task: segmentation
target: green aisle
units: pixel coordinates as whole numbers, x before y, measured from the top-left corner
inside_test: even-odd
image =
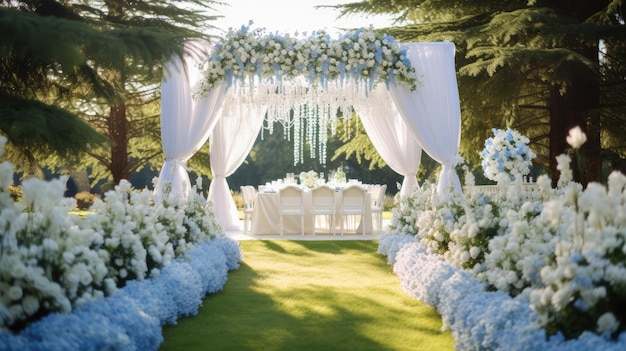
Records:
[[[197,316],[180,318],[177,325],[164,326],[162,350],[378,350],[453,350],[454,342],[449,332],[441,332],[441,320],[434,309],[408,296],[399,286],[399,279],[385,261],[385,257],[376,253],[377,241],[240,241],[244,257],[240,270],[230,272],[223,291],[206,298]]]

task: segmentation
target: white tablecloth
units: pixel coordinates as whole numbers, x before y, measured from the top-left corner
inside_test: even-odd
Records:
[[[251,234],[280,234],[279,194],[276,192],[272,193],[258,192],[254,204],[254,210],[251,222]],[[356,216],[347,216],[344,220],[344,233],[355,233],[359,234],[363,233],[363,225],[367,234],[372,234],[371,207],[370,194],[367,192],[366,201],[366,214],[360,218],[356,224],[352,219]],[[313,233],[313,221],[311,212],[312,204],[312,194],[309,190],[304,193],[305,214],[304,219],[304,233],[309,234]],[[284,217],[284,234],[300,234],[300,217],[295,215],[288,215]],[[340,214],[341,198],[341,192],[335,192],[336,212],[336,221],[335,226],[337,235],[341,233],[341,218]],[[325,215],[316,215],[315,233],[329,233]]]

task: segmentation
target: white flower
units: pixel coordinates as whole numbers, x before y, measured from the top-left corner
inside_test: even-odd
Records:
[[[21,287],[16,285],[14,285],[10,287],[7,294],[10,299],[14,301],[19,300],[21,299],[23,295],[23,291]]]
[[[606,332],[612,332],[616,330],[619,326],[620,323],[616,318],[614,314],[610,312],[607,312],[598,318],[597,325],[597,331],[601,333]]]
[[[470,253],[466,251],[463,251],[461,255],[461,261],[462,263],[466,263],[469,262],[470,258]]]
[[[476,259],[481,252],[481,249],[479,247],[473,246],[470,250],[469,252],[471,257],[474,259]]]
[[[573,148],[575,149],[579,149],[587,140],[586,134],[583,132],[579,126],[577,126],[569,130],[568,136],[566,138],[567,143]]]
[[[23,298],[22,304],[24,311],[27,315],[32,315],[36,313],[39,309],[40,306],[39,301],[37,297],[30,295],[28,295]]]

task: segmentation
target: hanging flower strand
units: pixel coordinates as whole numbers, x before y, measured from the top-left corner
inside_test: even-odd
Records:
[[[341,85],[353,81],[357,87],[363,87],[367,94],[375,85],[382,82],[389,88],[390,85],[403,85],[414,91],[416,87],[416,78],[415,71],[406,55],[406,51],[390,36],[362,28],[345,34],[333,41],[325,31],[315,32],[304,40],[293,37],[276,34],[265,35],[265,29],[250,30],[246,25],[237,31],[229,31],[223,41],[216,44],[212,53],[204,65],[205,77],[200,91],[205,94],[223,80],[229,86],[244,82],[247,77],[251,86],[255,77],[281,83],[285,78],[290,79],[300,76],[307,78],[310,82],[327,88],[328,82],[338,80]]]

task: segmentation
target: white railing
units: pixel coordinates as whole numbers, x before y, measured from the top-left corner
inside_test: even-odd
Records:
[[[508,186],[492,185],[486,185],[464,186],[463,190],[466,195],[470,196],[477,193],[481,193],[490,196],[505,196],[510,186],[511,187],[521,186],[517,184],[513,184]],[[522,188],[521,193],[524,194],[525,198],[530,199],[534,198],[534,195],[539,193],[539,188],[537,183],[525,183],[521,185]]]

